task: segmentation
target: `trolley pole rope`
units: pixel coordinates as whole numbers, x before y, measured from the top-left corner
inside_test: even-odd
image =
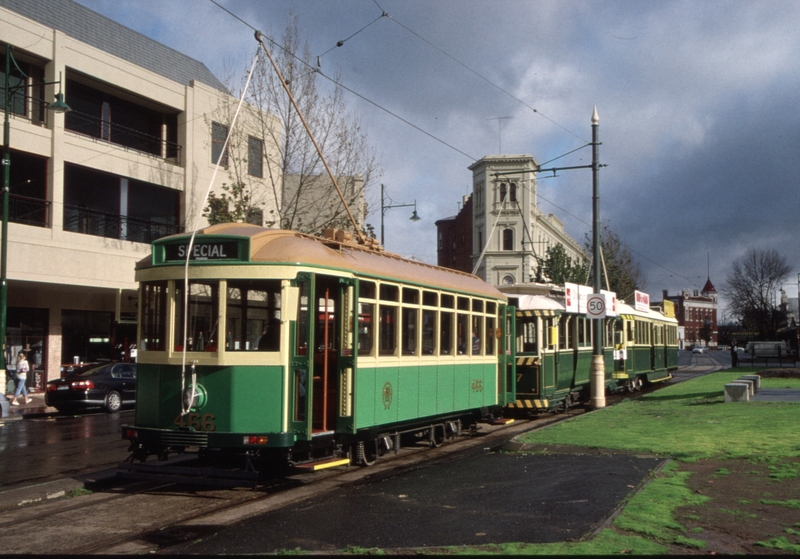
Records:
[[[212,190],[222,159],[221,155],[216,164],[202,203],[194,224],[187,249],[184,267],[184,294],[183,337],[181,380],[181,415],[185,415],[190,412],[196,393],[196,365],[192,363],[191,395],[187,403],[183,397],[186,386],[186,358],[188,335],[189,287],[188,269],[194,242],[202,214],[202,210],[205,206]],[[235,113],[230,125],[220,153],[224,154],[244,102],[259,55],[257,49]]]

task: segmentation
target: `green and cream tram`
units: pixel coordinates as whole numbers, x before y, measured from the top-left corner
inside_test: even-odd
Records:
[[[398,448],[402,434],[415,433],[436,445],[474,422],[498,412],[514,396],[513,347],[505,347],[506,329],[514,327],[503,294],[474,276],[408,260],[344,240],[341,232],[331,232],[338,240],[242,224],[220,224],[198,231],[192,245],[188,234],[167,237],[152,243],[152,256],[138,263],[135,276],[140,285],[138,380],[135,425],[123,427],[123,437],[131,441],[132,459],[140,460],[195,448],[204,454],[245,456],[249,466],[274,459],[294,465],[357,462],[369,465],[381,452]]]
[[[596,321],[579,311],[577,303],[568,309],[563,287],[544,284],[524,284],[501,288],[516,311],[515,338],[516,368],[515,399],[509,402],[508,408],[532,413],[562,411],[577,403],[589,401],[591,393],[591,370],[594,329],[598,323],[602,329],[601,335],[604,363],[604,384],[606,392],[634,391],[646,384],[667,380],[678,367],[677,320],[652,309],[641,311],[617,301],[616,316]]]

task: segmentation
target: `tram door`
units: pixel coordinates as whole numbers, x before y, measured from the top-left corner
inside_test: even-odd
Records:
[[[315,274],[302,274],[297,281],[300,292],[298,315],[292,359],[294,374],[293,398],[295,427],[299,428],[301,423],[309,437],[334,432],[341,415],[349,414],[350,408],[353,361],[354,332],[352,327],[354,302],[352,282],[344,278]]]

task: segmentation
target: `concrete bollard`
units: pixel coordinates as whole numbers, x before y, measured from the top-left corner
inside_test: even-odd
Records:
[[[739,380],[749,380],[753,381],[754,385],[754,390],[757,394],[761,387],[761,379],[760,375],[742,375],[740,379],[734,382],[739,382]]]
[[[747,384],[734,382],[734,383],[725,384],[724,391],[725,403],[734,402],[749,401],[750,389]]]
[[[755,384],[753,380],[740,378],[733,382],[739,384],[746,384],[748,387],[748,391],[749,397],[755,396]]]

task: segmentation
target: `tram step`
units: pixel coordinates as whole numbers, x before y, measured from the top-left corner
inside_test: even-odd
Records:
[[[490,425],[507,425],[516,421],[512,418],[497,418],[499,419],[494,419],[490,421],[489,422]]]
[[[299,464],[294,467],[297,469],[311,471],[316,471],[328,468],[351,464],[349,458],[329,458],[329,459]]]
[[[172,466],[137,463],[126,463],[118,464],[116,473],[119,478],[174,483],[181,483],[193,485],[208,485],[220,487],[248,487],[255,488],[258,480],[258,472]]]

